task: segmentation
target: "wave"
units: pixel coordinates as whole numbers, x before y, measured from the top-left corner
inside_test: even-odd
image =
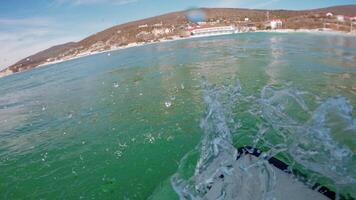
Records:
[[[353,153],[350,148],[334,140],[332,136],[332,132],[337,132],[342,135],[356,134],[356,123],[352,115],[352,107],[350,102],[345,97],[339,96],[329,98],[318,106],[312,113],[309,109],[298,91],[289,89],[279,90],[274,90],[270,87],[265,87],[262,92],[263,112],[263,116],[274,129],[279,131],[288,147],[288,152],[298,163],[311,170],[331,179],[337,184],[343,185],[352,184],[356,184],[356,176],[354,171],[355,165],[353,162]],[[292,118],[293,113],[287,111],[288,109],[283,102],[290,97],[294,101],[293,106],[297,110],[306,112],[309,119],[305,123]],[[291,100],[287,103],[291,104]]]
[[[355,164],[353,160],[354,154],[349,148],[333,139],[332,134],[336,129],[341,134],[356,134],[356,121],[352,115],[352,107],[350,103],[345,97],[337,96],[328,99],[313,110],[308,106],[303,97],[308,93],[289,88],[279,90],[267,85],[262,90],[259,98],[246,97],[242,95],[239,80],[235,85],[218,87],[204,82],[203,98],[206,105],[206,112],[201,121],[200,126],[204,134],[201,142],[198,147],[200,154],[193,177],[186,179],[178,172],[171,177],[171,185],[181,199],[199,200],[204,199],[274,199],[277,194],[277,182],[276,169],[269,165],[267,159],[281,152],[288,153],[296,163],[301,164],[307,169],[332,179],[337,186],[355,184],[356,177],[354,172]],[[240,101],[248,101],[255,115],[259,115],[264,121],[253,141],[255,147],[261,141],[268,143],[270,149],[259,158],[252,159],[246,155],[237,160],[238,150],[233,146],[232,133],[236,133],[241,125],[234,121],[232,110]],[[282,142],[277,144],[263,135],[270,127],[275,130]]]
[[[180,199],[190,199],[194,200],[207,199],[234,199],[238,198],[247,199],[264,199],[272,189],[273,179],[268,178],[273,175],[273,171],[263,160],[246,165],[245,161],[241,163],[236,161],[238,153],[236,148],[232,144],[232,137],[231,133],[238,127],[232,125],[235,123],[232,117],[231,107],[240,95],[241,88],[238,81],[233,87],[224,87],[220,90],[205,83],[204,96],[204,100],[207,106],[206,116],[201,121],[200,125],[204,133],[204,136],[200,145],[200,150],[201,154],[196,167],[194,175],[190,180],[183,180],[178,173],[172,176],[171,183],[174,189],[180,197]],[[258,176],[254,176],[248,175],[253,169],[259,171]],[[221,104],[220,99],[225,94],[227,97],[226,104]]]

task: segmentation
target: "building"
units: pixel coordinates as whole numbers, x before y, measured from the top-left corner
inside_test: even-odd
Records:
[[[206,22],[197,22],[198,25],[206,25],[208,23]]]
[[[218,35],[233,34],[238,32],[236,28],[233,26],[221,26],[217,27],[204,27],[206,28],[198,27],[194,28],[190,30],[189,30],[192,36],[207,36]]]
[[[244,21],[247,22],[250,20],[248,17],[245,17]]]
[[[165,34],[168,34],[172,32],[171,29],[167,28],[164,29]]]
[[[271,29],[275,29],[282,28],[283,24],[284,23],[280,20],[278,19],[276,20],[272,20],[270,21],[270,25]]]
[[[154,27],[162,27],[163,25],[163,23],[161,22],[159,23],[157,23],[152,26]]]
[[[356,21],[356,15],[348,15],[347,18],[351,21]]]
[[[154,28],[152,31],[152,35],[153,33],[156,37],[162,35],[168,34],[172,31],[168,28]]]
[[[333,17],[333,13],[329,12],[327,14],[326,12],[326,17]]]
[[[139,25],[138,28],[147,28],[149,26],[146,24],[142,25]]]
[[[336,17],[337,21],[342,22],[346,21],[345,20],[345,16],[341,15],[337,15]]]

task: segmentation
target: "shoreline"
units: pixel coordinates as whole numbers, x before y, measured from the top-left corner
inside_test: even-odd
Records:
[[[278,29],[274,30],[259,30],[254,32],[274,33],[317,33],[330,35],[334,35],[351,36],[356,36],[356,32],[348,32],[338,31],[330,29]]]
[[[239,32],[231,34],[210,35],[185,37],[185,38],[176,37],[172,39],[165,39],[153,42],[145,43],[131,43],[125,46],[102,51],[97,51],[86,53],[69,58],[48,62],[43,63],[29,70],[14,73],[6,67],[4,71],[0,72],[0,78],[1,78],[28,71],[38,68],[45,67],[51,65],[62,63],[68,61],[86,57],[89,56],[107,53],[109,57],[111,52],[137,47],[161,43],[171,42],[183,40],[212,37],[217,36],[236,35],[246,33],[300,33],[321,34],[336,35],[356,37],[356,32],[350,33],[352,32],[345,32],[332,30],[306,29],[277,29],[275,30],[261,30],[246,32]]]

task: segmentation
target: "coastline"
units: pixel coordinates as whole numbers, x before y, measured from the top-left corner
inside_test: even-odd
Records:
[[[27,71],[34,69],[64,62],[81,58],[93,55],[108,53],[108,56],[110,56],[110,52],[112,52],[135,47],[139,47],[153,44],[169,42],[199,38],[212,37],[221,35],[205,35],[203,36],[193,36],[181,38],[182,37],[175,37],[172,39],[163,39],[158,41],[146,43],[131,43],[125,46],[113,48],[108,50],[100,51],[89,52],[74,56],[70,58],[64,59],[48,62],[43,63]],[[356,37],[356,32],[345,32],[332,30],[306,29],[277,29],[275,30],[261,30],[246,32],[239,32],[231,34],[220,34],[223,35],[232,35],[246,33],[302,33],[319,34],[338,35],[345,36],[349,36]],[[24,72],[24,71],[14,73],[7,68],[3,70],[5,71],[0,72],[0,78]]]
[[[259,30],[254,32],[258,32],[273,33],[315,33],[333,35],[352,36],[356,36],[356,32],[348,32],[338,31],[330,29],[293,29],[278,29],[274,30]]]

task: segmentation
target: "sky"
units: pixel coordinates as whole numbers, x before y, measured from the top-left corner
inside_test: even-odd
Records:
[[[118,24],[174,11],[184,10],[189,8],[198,7],[228,7],[245,8],[268,9],[289,9],[293,10],[308,9],[326,7],[337,5],[356,4],[356,0],[29,0],[0,0],[0,70],[3,69],[21,59],[55,45],[73,41],[78,41],[92,34]]]

